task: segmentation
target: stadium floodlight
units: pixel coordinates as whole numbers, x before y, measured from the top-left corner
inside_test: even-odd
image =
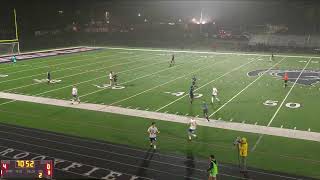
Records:
[[[198,22],[197,20],[196,24],[200,24],[199,20]]]
[[[145,19],[144,18],[144,22],[147,22],[149,20]]]
[[[142,16],[140,15],[142,14],[138,13],[138,17]]]
[[[192,22],[196,23],[196,19],[194,18],[192,18]]]
[[[206,24],[206,21],[202,21],[201,24]]]
[[[182,22],[182,20],[180,19],[177,21]]]

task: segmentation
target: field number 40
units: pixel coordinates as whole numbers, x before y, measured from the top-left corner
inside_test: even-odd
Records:
[[[285,105],[286,107],[294,109],[297,108],[301,107],[301,104],[292,102],[287,103]],[[278,101],[270,100],[266,100],[263,104],[267,106],[274,107],[272,106],[276,106],[278,105]]]

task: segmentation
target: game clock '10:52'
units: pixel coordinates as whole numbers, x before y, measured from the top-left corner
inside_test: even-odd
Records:
[[[1,160],[1,178],[33,178],[31,179],[40,178],[52,179],[53,175],[53,161],[51,160]]]

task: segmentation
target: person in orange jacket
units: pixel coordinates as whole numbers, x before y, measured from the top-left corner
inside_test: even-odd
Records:
[[[284,80],[284,87],[285,89],[288,85],[287,83],[288,81],[288,74],[289,73],[285,72],[283,80]]]

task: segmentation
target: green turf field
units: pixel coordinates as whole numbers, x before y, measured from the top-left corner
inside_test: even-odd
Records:
[[[275,57],[275,61],[270,61],[270,56],[225,54],[186,53],[176,52],[176,65],[169,68],[170,52],[137,51],[104,49],[97,51],[23,61],[13,64],[0,64],[0,73],[9,76],[0,78],[0,91],[61,99],[70,99],[72,85],[77,85],[82,103],[86,102],[111,105],[151,111],[165,112],[175,114],[202,117],[201,104],[203,100],[211,102],[211,87],[216,87],[219,91],[219,101],[209,105],[209,113],[212,119],[286,128],[307,131],[320,132],[320,124],[318,120],[319,85],[320,59],[305,57]],[[149,125],[150,120],[123,116],[28,103],[19,102],[5,103],[11,100],[0,99],[1,122],[11,123],[63,132],[120,143],[143,147],[147,145],[144,129]],[[264,135],[254,152],[250,154],[249,165],[261,168],[320,178],[320,172],[314,171],[320,167],[320,144],[316,142],[298,140]],[[196,155],[205,157],[213,150],[222,161],[236,163],[235,149],[232,145],[233,139],[238,136],[247,136],[251,145],[256,143],[260,135],[203,127],[199,128],[199,139],[191,145],[186,142],[186,126],[181,124],[165,122],[158,122],[161,129],[161,151],[184,154],[191,149],[195,150]],[[265,69],[284,70],[297,70],[299,76],[299,71],[304,69],[314,73],[300,76],[300,79],[312,85],[290,82],[288,88],[284,89],[281,77],[276,77],[267,73],[261,76],[247,76],[248,72]],[[97,87],[109,83],[107,75],[110,71],[115,71],[119,76],[119,89],[101,88]],[[197,76],[196,96],[202,96],[194,100],[193,106],[189,104],[188,93],[193,74]],[[40,83],[34,80],[46,79],[46,73],[49,69],[53,79],[62,81],[54,84]],[[138,129],[143,129],[138,133],[134,133]]]

